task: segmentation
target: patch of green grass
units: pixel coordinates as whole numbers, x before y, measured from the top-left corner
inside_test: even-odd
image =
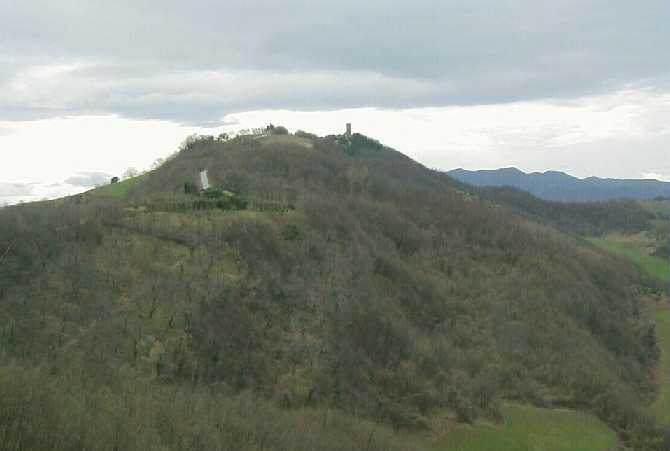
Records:
[[[516,405],[507,405],[503,408],[504,424],[477,423],[473,425],[458,425],[436,444],[432,451],[605,451],[616,448],[617,440],[616,434],[597,418],[589,414],[570,410],[558,409],[545,409]]]
[[[650,407],[651,413],[663,424],[670,425],[670,324],[670,309],[665,302],[658,306],[654,316],[655,318],[657,340],[660,346],[660,357],[658,371],[659,392],[657,397]]]
[[[623,256],[662,282],[666,282],[670,276],[670,266],[667,260],[662,258],[649,255],[649,243],[639,238],[610,235],[602,238],[593,238],[589,240],[596,245],[610,252]]]
[[[138,184],[147,174],[143,174],[138,176],[126,179],[113,184],[104,185],[93,190],[89,193],[96,195],[116,197],[124,197],[127,193],[130,188]]]

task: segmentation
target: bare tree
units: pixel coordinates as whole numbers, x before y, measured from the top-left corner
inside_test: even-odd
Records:
[[[136,168],[130,167],[124,172],[123,176],[125,180],[126,179],[131,178],[138,176],[136,175],[139,175],[139,171]]]

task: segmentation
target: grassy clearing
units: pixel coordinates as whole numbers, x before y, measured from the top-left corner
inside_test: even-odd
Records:
[[[458,425],[436,444],[432,451],[605,451],[616,448],[617,440],[616,434],[597,418],[589,414],[563,409],[545,409],[516,405],[508,405],[503,408],[504,423],[500,425],[480,422],[473,425]]]
[[[610,235],[600,238],[593,238],[589,240],[596,245],[610,252],[623,256],[655,277],[659,280],[665,282],[670,275],[670,266],[667,260],[662,258],[649,255],[649,250],[650,242],[642,236],[627,236]]]
[[[121,181],[113,184],[109,184],[95,189],[91,191],[91,194],[114,197],[124,197],[127,193],[129,189],[139,183],[147,174],[143,174],[138,176]]]
[[[260,140],[261,144],[265,146],[271,146],[282,145],[296,147],[294,148],[313,149],[314,147],[313,142],[310,140],[305,138],[292,135],[270,135],[272,136],[262,137]]]

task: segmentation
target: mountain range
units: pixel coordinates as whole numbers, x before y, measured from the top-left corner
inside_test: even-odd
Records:
[[[449,175],[462,182],[476,186],[489,187],[509,186],[527,191],[540,198],[547,200],[567,202],[587,202],[626,199],[646,200],[661,197],[670,197],[670,183],[656,180],[634,179],[621,179],[590,177],[581,179],[559,171],[553,171],[526,173],[516,168],[503,168],[495,170],[480,170],[472,171],[459,168],[448,172]]]

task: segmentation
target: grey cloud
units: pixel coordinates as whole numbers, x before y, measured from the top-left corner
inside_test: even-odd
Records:
[[[0,207],[15,204],[26,201],[36,200],[35,185],[28,183],[8,183],[0,182]]]
[[[65,183],[74,186],[87,188],[92,187],[99,185],[108,183],[112,176],[109,174],[101,172],[83,172],[69,178],[65,180]]]
[[[29,183],[12,183],[0,182],[0,196],[31,196],[34,192],[34,186]]]
[[[16,204],[22,202],[28,202],[46,199],[52,199],[78,193],[86,190],[90,186],[65,183],[55,183],[51,184],[39,183],[12,183],[0,182],[0,206]],[[96,174],[94,173],[85,173],[88,174]]]
[[[130,117],[167,119],[185,123],[214,123],[226,114],[258,108],[328,109],[360,106],[403,107],[495,103],[544,98],[567,98],[635,85],[666,86],[670,77],[670,62],[663,52],[670,37],[670,11],[665,0],[628,1],[574,0],[501,2],[497,0],[449,1],[425,0],[386,2],[284,0],[280,1],[165,1],[161,2],[121,0],[113,2],[74,0],[67,2],[34,0],[0,5],[0,93],[0,120],[81,113],[114,113]],[[84,65],[52,77],[31,73],[34,66],[68,64],[74,62]]]

